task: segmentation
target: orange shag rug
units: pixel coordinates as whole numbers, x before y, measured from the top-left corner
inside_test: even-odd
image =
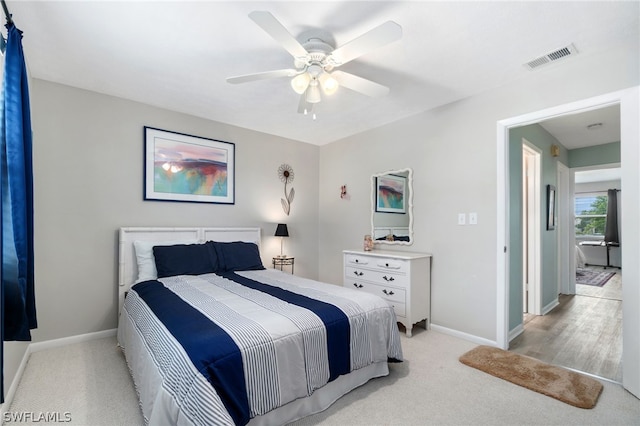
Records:
[[[580,408],[593,408],[603,388],[602,384],[597,380],[569,370],[547,364],[532,358],[489,346],[479,346],[459,357],[460,362],[489,374]]]

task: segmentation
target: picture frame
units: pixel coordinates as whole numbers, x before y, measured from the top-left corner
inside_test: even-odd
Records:
[[[228,142],[180,133],[144,126],[145,159],[144,164],[144,199],[148,200],[229,204],[235,204],[235,143]]]
[[[406,214],[407,177],[403,176],[388,174],[386,175],[376,177],[376,212]]]
[[[555,205],[556,207],[556,187],[552,185],[547,185],[547,230],[554,230],[556,226]]]

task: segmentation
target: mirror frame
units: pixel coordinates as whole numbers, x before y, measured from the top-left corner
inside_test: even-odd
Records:
[[[389,170],[384,172],[373,174],[371,178],[371,234],[374,244],[401,245],[412,245],[414,241],[413,220],[413,172],[411,168],[405,168],[403,169]],[[398,174],[400,173],[407,173],[407,186],[409,194],[407,201],[407,214],[409,214],[409,241],[398,241],[376,240],[375,237],[375,231],[374,216],[376,212],[376,179],[381,176],[392,174]]]

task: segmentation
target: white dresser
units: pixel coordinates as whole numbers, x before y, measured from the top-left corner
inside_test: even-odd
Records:
[[[378,295],[387,300],[394,308],[398,321],[406,327],[406,336],[411,337],[413,325],[425,319],[425,328],[429,330],[429,324],[431,320],[430,307],[430,272],[431,254],[421,253],[375,250],[371,251],[353,250],[344,250],[344,286]]]

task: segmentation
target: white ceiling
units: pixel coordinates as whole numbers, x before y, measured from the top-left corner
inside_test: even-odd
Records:
[[[595,55],[611,49],[622,49],[632,61],[638,62],[639,2],[436,2],[358,1],[292,2],[200,1],[196,2],[140,1],[10,1],[6,1],[18,28],[24,32],[23,44],[30,72],[33,77],[103,93],[291,139],[321,145],[527,77],[544,69],[562,72],[563,64],[576,59],[568,58],[530,71],[522,64],[573,42],[580,55]],[[246,15],[253,10],[268,10],[295,36],[312,29],[327,30],[339,46],[390,19],[403,26],[403,38],[344,65],[342,69],[390,87],[387,97],[372,99],[344,88],[317,105],[318,120],[297,113],[298,95],[293,92],[286,77],[237,85],[227,84],[226,77],[292,67],[292,57]]]
[[[603,108],[571,115],[566,115],[544,121],[539,124],[560,141],[566,149],[571,149],[599,145],[614,142],[618,142],[621,140],[620,119],[620,109],[619,105],[615,105]]]

